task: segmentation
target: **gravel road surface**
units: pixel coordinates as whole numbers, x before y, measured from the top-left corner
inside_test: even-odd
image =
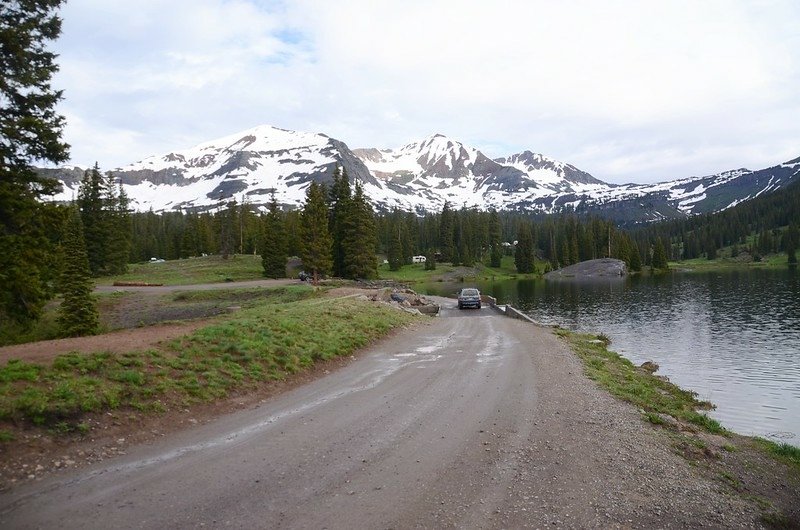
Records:
[[[280,528],[540,528],[557,526],[578,528],[729,527],[758,526],[755,509],[703,479],[658,437],[665,435],[643,422],[638,412],[608,396],[584,377],[579,363],[562,342],[548,330],[501,316],[488,309],[458,311],[451,299],[431,323],[396,335],[363,352],[358,360],[325,377],[249,409],[133,449],[115,460],[23,485],[0,496],[0,528]]]

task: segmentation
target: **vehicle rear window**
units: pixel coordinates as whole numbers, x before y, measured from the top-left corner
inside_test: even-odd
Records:
[[[467,296],[477,296],[479,293],[477,289],[463,289],[462,291],[462,295]]]

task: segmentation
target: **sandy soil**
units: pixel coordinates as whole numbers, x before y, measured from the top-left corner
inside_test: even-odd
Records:
[[[56,356],[74,351],[85,353],[104,351],[120,353],[157,347],[160,342],[184,335],[209,324],[211,320],[206,319],[186,322],[158,325],[140,328],[125,329],[105,334],[92,336],[50,340],[11,346],[0,347],[0,362],[4,363],[11,359],[19,359],[31,362],[45,362],[52,361]]]

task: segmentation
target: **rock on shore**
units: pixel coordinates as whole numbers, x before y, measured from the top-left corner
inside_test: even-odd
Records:
[[[628,272],[626,263],[622,260],[607,258],[590,260],[549,272],[544,275],[545,279],[583,279],[624,277]]]

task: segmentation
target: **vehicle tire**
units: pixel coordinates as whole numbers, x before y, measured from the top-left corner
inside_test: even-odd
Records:
[[[480,302],[477,306],[477,309],[481,309],[481,305]]]
[[[459,302],[458,307],[459,311],[460,310],[464,308],[462,306]]]

